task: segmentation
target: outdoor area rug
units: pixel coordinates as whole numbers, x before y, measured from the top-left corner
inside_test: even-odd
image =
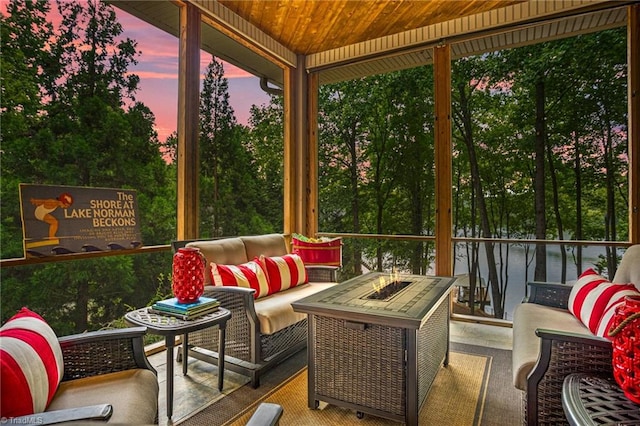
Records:
[[[521,424],[520,395],[511,383],[511,351],[452,343],[449,366],[439,371],[420,413],[419,425],[481,425]],[[307,380],[306,359],[297,354],[287,367],[289,374],[280,378],[267,379],[257,390],[245,386],[184,421],[181,425],[211,425],[244,426],[261,402],[274,402],[283,406],[284,412],[280,424],[284,426],[291,425],[341,425],[355,424],[365,426],[376,425],[399,425],[400,423],[367,414],[363,419],[357,419],[355,411],[321,403],[319,410],[310,410],[307,406]]]

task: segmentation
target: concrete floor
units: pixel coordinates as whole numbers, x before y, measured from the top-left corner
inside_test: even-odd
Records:
[[[450,341],[454,342],[508,350],[512,350],[512,327],[498,326],[459,321],[451,321],[450,326]]]
[[[245,376],[226,370],[224,378],[224,387],[222,393],[217,390],[217,367],[213,365],[194,359],[189,359],[187,376],[182,376],[182,365],[174,361],[174,398],[172,419],[168,419],[166,415],[166,352],[164,351],[149,356],[149,360],[158,372],[158,378],[160,386],[159,403],[159,422],[160,426],[172,425],[213,403],[249,381]],[[490,325],[459,321],[451,321],[450,330],[450,340],[454,342],[510,350],[512,346],[512,328]]]

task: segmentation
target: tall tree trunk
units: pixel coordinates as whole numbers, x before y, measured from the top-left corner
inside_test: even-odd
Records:
[[[606,233],[605,238],[614,242],[617,238],[615,198],[615,167],[613,147],[613,141],[611,133],[611,127],[605,123],[609,122],[605,111],[604,121],[603,125],[606,130],[605,137],[605,156],[607,202],[605,223]],[[606,247],[607,267],[607,273],[612,280],[617,268],[617,255],[616,248]]]
[[[547,144],[547,154],[549,166],[549,173],[552,181],[553,201],[553,205],[558,235],[559,240],[564,240],[563,229],[563,223],[560,211],[559,200],[558,185],[556,171],[553,160],[553,153],[550,144]],[[566,284],[567,272],[567,259],[565,245],[561,243],[560,248],[562,265],[561,268],[561,282]]]
[[[545,117],[544,107],[545,103],[545,90],[543,77],[540,77],[536,83],[535,89],[536,101],[535,144],[535,176],[534,180],[535,196],[535,209],[536,239],[546,239],[546,222],[545,183],[545,142],[546,138]],[[534,279],[537,281],[546,281],[546,244],[536,244],[536,261]]]
[[[422,187],[412,193],[412,204],[411,227],[413,235],[423,235],[423,207],[422,203],[423,197]],[[423,243],[416,243],[412,251],[411,267],[413,274],[421,274],[423,261]]]
[[[490,224],[482,186],[482,182],[477,158],[473,141],[473,135],[470,110],[467,96],[465,90],[465,85],[460,85],[458,88],[460,96],[460,103],[463,137],[468,150],[472,182],[476,196],[477,205],[480,215],[482,236],[487,239],[491,238]],[[494,244],[490,241],[484,242],[487,261],[488,271],[488,279],[491,290],[493,305],[494,303],[494,314],[496,318],[503,318],[504,314],[504,309],[501,302],[502,298],[499,285],[497,270],[494,252]],[[471,291],[470,293],[470,302],[471,300]]]
[[[353,232],[357,234],[360,233],[359,214],[359,202],[358,179],[358,162],[355,131],[356,124],[352,123],[351,129],[349,129],[345,138],[349,148],[351,160],[349,166],[351,189],[351,204],[352,214]],[[362,253],[357,243],[354,247],[352,262],[354,275],[360,275],[362,267]]]
[[[580,147],[577,133],[574,133],[574,145],[575,149],[574,170],[575,179],[576,209],[576,216],[575,239],[579,241],[583,239],[582,207],[581,199],[582,197],[581,160]],[[582,246],[578,245],[576,249],[576,262],[577,274],[580,274],[582,270]]]

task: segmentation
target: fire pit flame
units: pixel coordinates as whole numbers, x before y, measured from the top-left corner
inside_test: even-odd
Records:
[[[366,296],[367,299],[383,300],[387,300],[406,287],[412,282],[410,281],[401,281],[400,279],[399,272],[394,268],[387,281],[383,276],[379,277],[378,281],[372,281],[373,292]]]

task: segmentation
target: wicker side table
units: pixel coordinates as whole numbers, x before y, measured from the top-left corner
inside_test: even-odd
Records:
[[[562,403],[568,422],[573,426],[585,426],[611,424],[620,425],[640,425],[640,406],[630,401],[624,394],[612,377],[608,377],[579,373],[568,375],[564,380],[562,392]]]

